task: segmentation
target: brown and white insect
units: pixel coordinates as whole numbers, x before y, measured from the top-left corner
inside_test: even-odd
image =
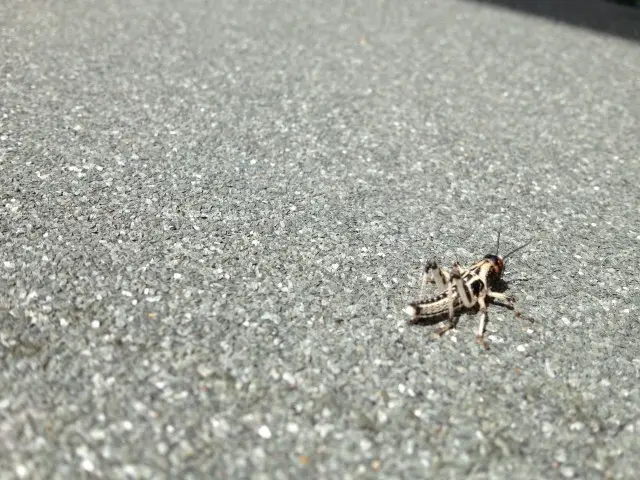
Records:
[[[531,241],[511,251],[503,257],[498,254],[500,236],[498,233],[498,246],[495,254],[489,254],[465,270],[456,261],[450,271],[439,267],[435,261],[426,262],[419,301],[411,302],[404,311],[413,317],[409,320],[413,323],[423,322],[432,323],[442,319],[448,319],[448,323],[437,331],[438,336],[456,327],[458,316],[465,311],[480,311],[480,321],[476,336],[479,343],[488,349],[487,344],[484,339],[484,333],[488,317],[487,312],[487,303],[493,303],[514,310],[515,298],[494,290],[500,285],[504,271],[504,261],[509,256],[528,245]],[[426,283],[436,283],[436,294],[428,298],[422,299],[422,292]],[[521,317],[520,312],[516,312],[516,316]]]

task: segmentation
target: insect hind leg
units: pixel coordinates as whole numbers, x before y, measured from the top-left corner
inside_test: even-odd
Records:
[[[460,273],[459,267],[455,264],[451,274],[451,282],[455,285],[457,294],[459,295],[461,300],[463,304],[466,308],[472,308],[476,303],[476,299],[468,289],[463,280]]]
[[[488,319],[488,311],[486,303],[486,292],[483,292],[478,298],[479,311],[480,315],[480,321],[476,337],[477,342],[481,345],[488,350],[488,344],[484,338],[484,334],[486,326]]]
[[[437,265],[436,261],[432,260],[426,263],[425,265],[420,295],[422,298],[424,287],[426,283],[435,283],[437,293],[443,293],[447,290],[447,286],[450,280],[450,275],[444,270]]]
[[[447,284],[448,311],[448,319],[447,323],[436,332],[436,336],[440,337],[446,332],[452,329],[455,329],[457,325],[457,322],[455,314],[454,301],[455,301],[454,296],[453,284],[449,281]]]

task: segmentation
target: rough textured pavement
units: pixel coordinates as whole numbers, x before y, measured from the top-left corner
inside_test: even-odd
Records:
[[[0,467],[0,478],[558,478],[633,478],[640,468],[640,343],[638,266],[640,241],[640,43],[477,2],[281,1],[7,1],[0,6]],[[508,276],[522,312],[536,319],[533,325],[498,307],[490,307],[489,352],[473,342],[478,318],[465,314],[454,333],[434,340],[435,326],[409,326],[403,308],[418,295],[421,266],[427,258],[468,263],[495,249],[496,230],[502,229],[502,252],[536,237],[531,245],[508,260]]]

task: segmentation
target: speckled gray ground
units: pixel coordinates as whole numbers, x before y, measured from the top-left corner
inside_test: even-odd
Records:
[[[371,0],[330,4],[318,1],[65,1],[5,0],[0,7],[0,356],[0,478],[427,478],[631,478],[640,468],[640,373],[638,251],[640,244],[640,47],[636,42],[477,3],[420,1],[392,4]],[[536,236],[534,244],[509,260],[509,276],[529,279],[511,283],[521,311],[537,320],[531,325],[498,308],[490,309],[489,352],[474,344],[475,316],[463,316],[456,333],[434,340],[432,326],[410,326],[402,309],[417,294],[421,264],[428,258],[467,263],[492,250],[501,227],[504,251]]]

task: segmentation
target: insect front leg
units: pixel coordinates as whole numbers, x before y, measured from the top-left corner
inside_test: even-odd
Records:
[[[488,291],[487,296],[493,300],[497,300],[503,306],[510,309],[514,309],[515,297],[504,294],[498,292]]]
[[[531,323],[534,323],[534,320],[530,317],[522,315],[520,311],[515,310],[515,297],[496,292],[488,291],[487,293],[488,297],[492,299],[496,304],[515,311],[515,317],[526,320]]]

